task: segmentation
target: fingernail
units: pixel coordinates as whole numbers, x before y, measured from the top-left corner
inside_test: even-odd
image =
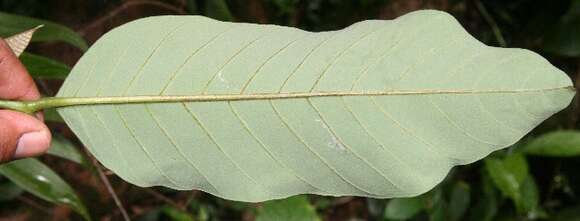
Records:
[[[19,140],[15,151],[14,158],[19,158],[35,156],[44,153],[48,145],[47,140],[49,140],[49,134],[45,130],[39,131],[26,133],[21,136]]]

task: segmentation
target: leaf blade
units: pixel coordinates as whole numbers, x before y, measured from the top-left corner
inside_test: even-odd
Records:
[[[86,160],[80,152],[71,141],[60,135],[53,135],[52,142],[47,153],[56,156],[75,162],[82,165],[86,165]]]
[[[538,156],[561,157],[571,157],[576,156],[580,154],[580,133],[576,131],[557,131],[544,134],[542,136],[535,138],[521,148],[526,154]]]
[[[307,193],[327,195],[355,195],[382,198],[412,196],[425,192],[441,181],[451,166],[473,162],[493,151],[513,144],[544,119],[568,105],[573,95],[570,79],[542,58],[526,50],[490,48],[475,40],[449,15],[434,11],[420,11],[389,21],[365,21],[340,31],[313,33],[277,26],[225,23],[197,16],[166,16],[143,19],[117,29],[99,40],[75,67],[57,97],[87,98],[85,105],[62,108],[58,110],[81,140],[102,163],[125,179],[140,186],[162,185],[177,189],[200,189],[225,198],[246,201],[260,201]],[[93,98],[119,101],[91,106]],[[422,36],[422,32],[434,34]]]
[[[0,166],[0,173],[17,184],[25,190],[47,201],[67,205],[82,216],[87,220],[91,220],[89,216],[88,212],[83,204],[74,192],[70,186],[48,167],[36,159],[24,159],[11,162]]]
[[[46,57],[38,55],[27,53],[23,53],[20,57],[21,62],[26,68],[29,72],[32,77],[38,79],[65,79],[68,75],[71,69],[71,68],[64,64]]]
[[[407,220],[412,218],[420,212],[423,208],[423,199],[416,197],[414,198],[402,198],[390,200],[387,205],[384,216],[388,219],[397,220]]]
[[[259,209],[256,217],[256,221],[278,220],[283,221],[301,220],[306,221],[319,221],[321,220],[318,216],[314,207],[313,207],[305,196],[296,196],[290,198],[268,202],[264,204],[262,208]]]
[[[40,25],[44,25],[43,29],[39,29],[31,39],[32,42],[61,41],[68,43],[84,51],[88,49],[88,45],[82,37],[68,27],[52,22],[44,20],[23,16],[0,12],[0,36],[10,36],[25,30],[36,27]]]

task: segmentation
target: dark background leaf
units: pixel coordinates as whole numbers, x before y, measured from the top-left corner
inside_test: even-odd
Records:
[[[40,25],[44,25],[44,27],[38,30],[32,38],[32,42],[57,41],[62,41],[70,44],[84,51],[88,48],[88,46],[84,39],[77,34],[77,33],[65,26],[48,21],[27,17],[6,13],[0,12],[0,36],[10,36],[22,32],[22,30],[27,30],[36,27]]]
[[[30,158],[32,159],[26,159],[14,161],[0,166],[0,173],[27,191],[45,200],[56,203],[63,204],[69,206],[84,217],[87,221],[91,219],[84,205],[80,200],[72,188],[58,175],[40,161]]]
[[[38,55],[27,53],[25,52],[19,57],[21,61],[25,66],[30,74],[37,79],[65,79],[69,72],[70,72],[71,68],[66,65],[52,59]]]
[[[521,149],[527,154],[540,156],[555,157],[574,157],[580,155],[580,131],[557,131],[553,132],[547,133],[533,139],[528,143]]]

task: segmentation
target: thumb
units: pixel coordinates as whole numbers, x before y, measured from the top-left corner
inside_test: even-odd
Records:
[[[32,116],[22,113],[5,110],[0,110],[0,163],[20,158],[36,156],[45,153],[50,145],[51,137],[50,131],[42,121]]]

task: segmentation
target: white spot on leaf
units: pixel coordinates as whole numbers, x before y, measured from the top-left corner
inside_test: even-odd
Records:
[[[326,144],[331,148],[343,151],[347,149],[345,147],[342,143],[337,137],[332,134],[330,134],[331,138],[331,141]]]
[[[230,88],[229,81],[224,78],[223,75],[222,71],[219,71],[217,75],[218,80],[222,83],[225,84],[226,88],[230,89],[228,88]]]
[[[36,179],[42,182],[48,182],[48,179],[46,177],[39,175],[38,176],[37,174]]]
[[[334,134],[323,120],[319,119],[315,119],[315,121],[320,123],[322,128],[326,130],[328,133],[330,139],[331,140],[327,142],[327,146],[333,149],[341,150],[342,151],[346,150],[345,146],[344,145]]]

